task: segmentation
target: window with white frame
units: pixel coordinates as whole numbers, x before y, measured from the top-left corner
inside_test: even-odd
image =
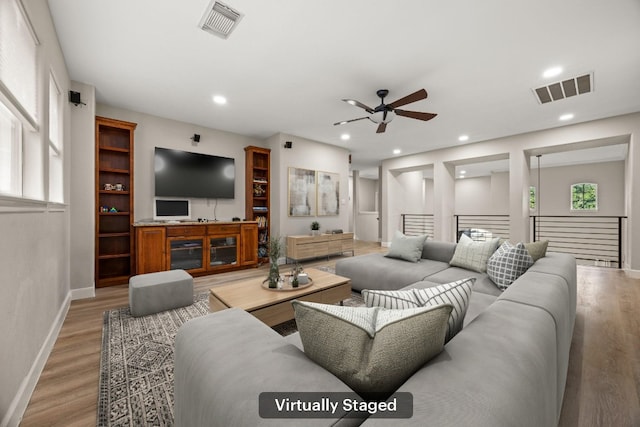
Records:
[[[16,109],[32,127],[37,128],[37,49],[38,41],[22,6],[18,0],[2,0],[0,6],[0,88]]]
[[[52,72],[49,79],[49,201],[58,202],[62,203],[64,200],[63,187],[63,168],[62,119],[62,98],[60,89]]]
[[[530,186],[529,189],[529,208],[532,212],[536,210],[537,202],[536,191],[536,187],[534,186]]]
[[[38,41],[21,2],[17,0],[1,0],[0,5],[0,194],[15,197],[24,197],[24,178],[25,170],[34,169],[42,169],[42,165],[29,160],[25,166],[24,128],[38,132],[38,118],[37,51]]]
[[[13,114],[0,102],[0,194],[15,196],[20,196],[22,192],[21,178],[22,174],[21,162],[21,124]]]
[[[594,211],[598,209],[598,203],[597,184],[593,183],[578,183],[571,185],[571,211]]]

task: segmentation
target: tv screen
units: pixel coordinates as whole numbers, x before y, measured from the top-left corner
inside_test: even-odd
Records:
[[[189,199],[178,199],[156,198],[154,200],[154,220],[176,221],[183,220],[191,220],[191,205]]]
[[[229,158],[155,147],[155,195],[163,197],[217,198],[234,199],[235,167],[234,158]]]

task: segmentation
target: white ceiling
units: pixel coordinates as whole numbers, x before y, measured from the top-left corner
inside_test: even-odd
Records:
[[[177,1],[173,0],[48,0],[71,79],[96,86],[97,102],[264,139],[281,132],[349,148],[355,170],[374,170],[381,159],[392,157],[392,149],[400,148],[403,155],[460,144],[459,135],[470,135],[467,143],[640,111],[640,2],[633,0],[607,2],[600,0],[543,0],[523,2],[504,0],[473,1],[379,0],[320,1],[278,0],[227,0],[228,4],[245,15],[227,41],[203,31],[197,26],[210,0]],[[366,120],[335,127],[334,122],[365,116],[364,111],[340,100],[350,97],[375,108],[379,101],[374,92],[382,88],[389,89],[388,103],[424,87],[430,97],[401,108],[439,114],[428,123],[397,116],[384,134],[375,134],[376,125]],[[534,98],[533,88],[593,71],[594,92],[542,105]],[[541,74],[550,66],[563,66],[562,75],[547,81]],[[214,94],[226,95],[229,103],[222,107],[211,102]],[[559,115],[573,112],[574,120],[560,123]],[[342,132],[352,135],[349,141],[340,140]]]

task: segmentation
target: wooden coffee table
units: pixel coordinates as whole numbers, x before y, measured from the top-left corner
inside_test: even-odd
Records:
[[[280,291],[264,289],[262,285],[264,277],[245,280],[222,286],[211,288],[209,297],[210,311],[214,312],[234,307],[240,308],[252,314],[267,325],[273,326],[295,318],[291,300],[298,300],[330,304],[340,302],[351,297],[351,290],[350,279],[313,268],[305,269],[313,283],[304,289]]]

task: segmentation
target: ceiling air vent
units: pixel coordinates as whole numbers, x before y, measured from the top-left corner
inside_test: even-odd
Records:
[[[225,39],[227,39],[230,34],[235,28],[244,15],[242,14],[227,5],[217,1],[213,0],[209,5],[204,14],[199,24],[200,28],[206,31]]]
[[[541,104],[552,102],[578,95],[588,93],[593,91],[593,73],[583,75],[537,88],[533,90],[537,100]]]

